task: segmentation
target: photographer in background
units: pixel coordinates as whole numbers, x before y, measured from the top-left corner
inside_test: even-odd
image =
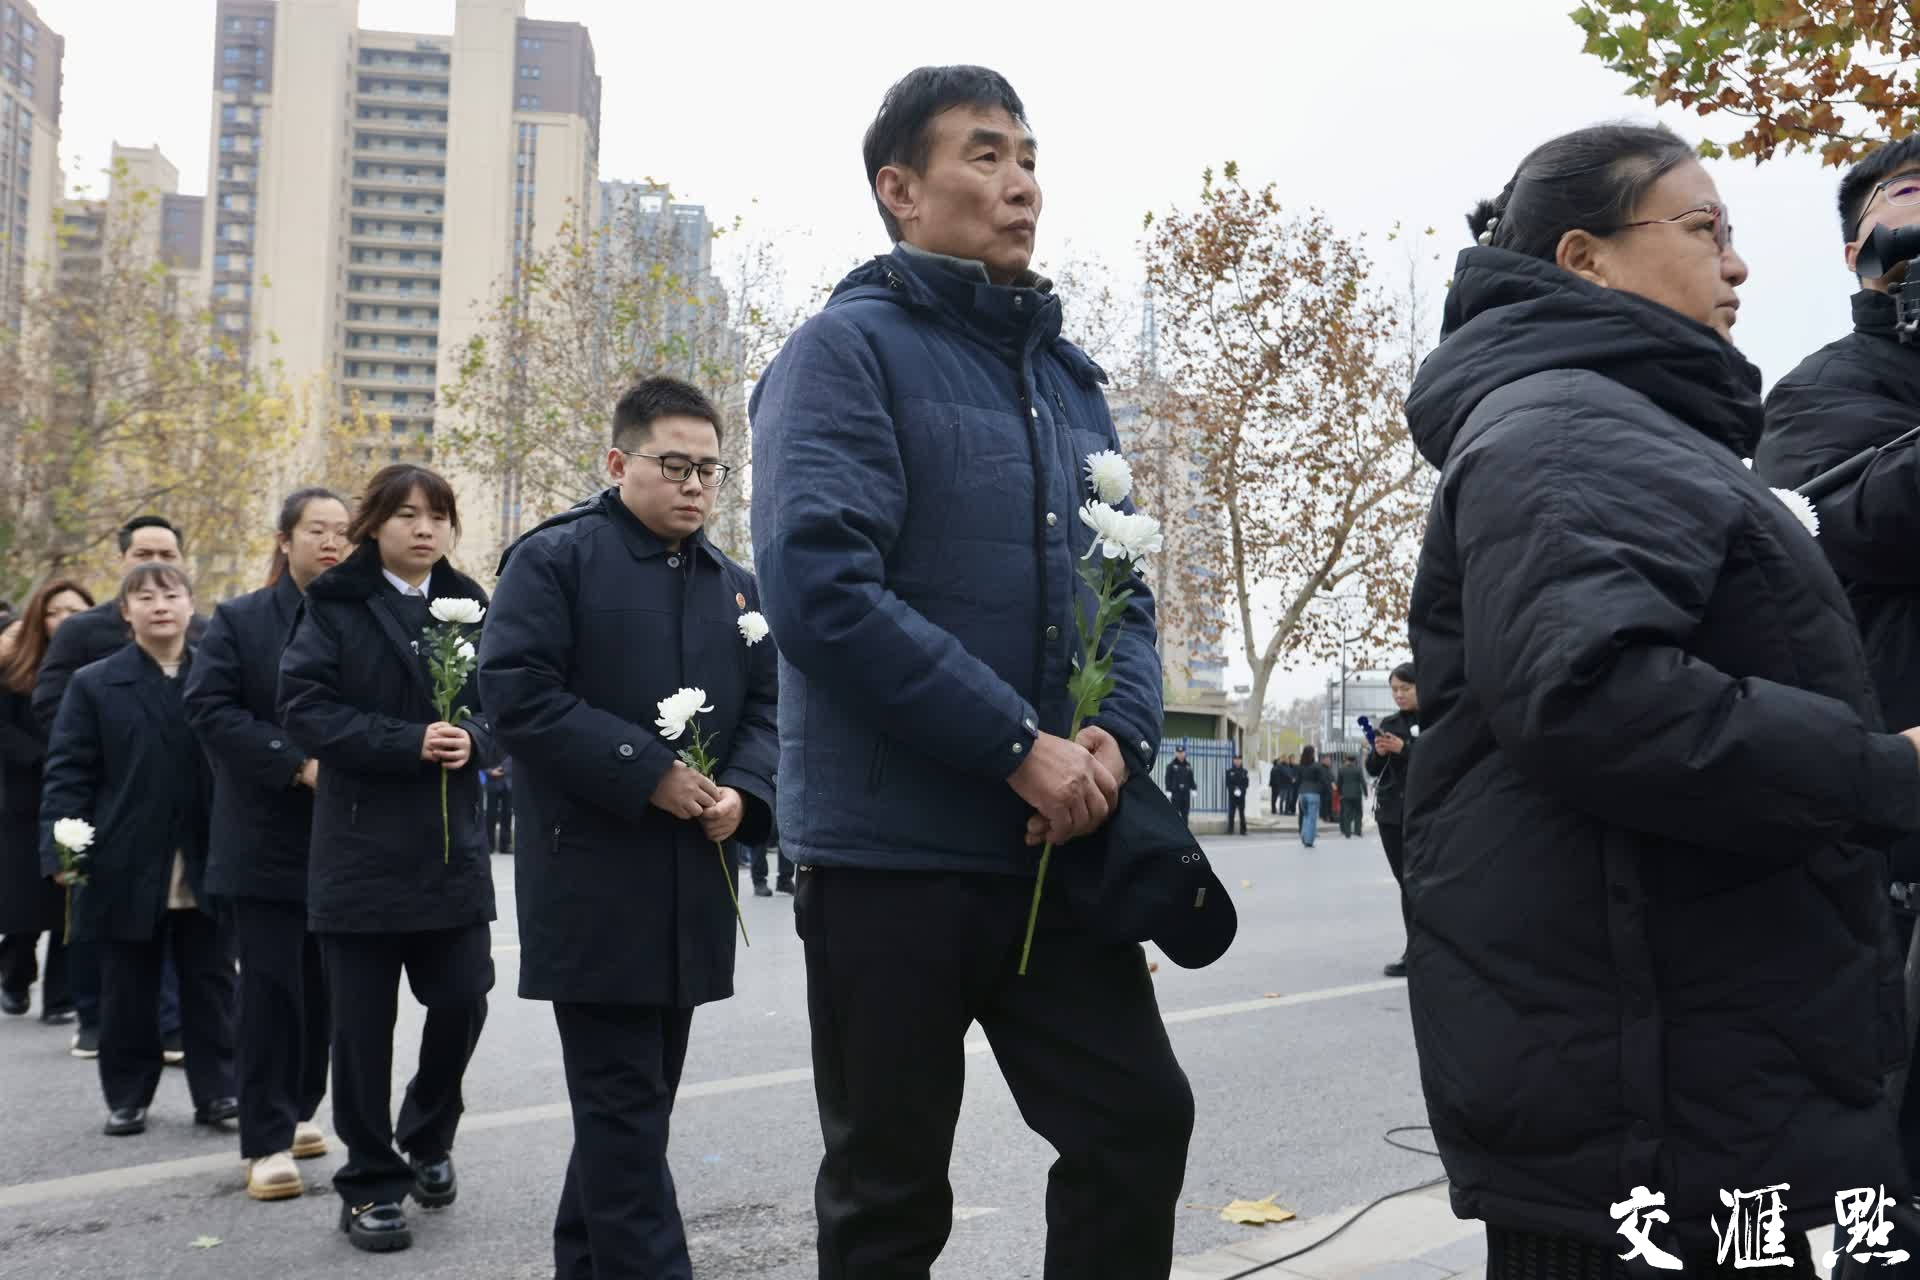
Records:
[[[1920,346],[1903,342],[1897,332],[1895,290],[1909,277],[1908,264],[1896,263],[1882,277],[1860,277],[1857,264],[1863,243],[1877,227],[1920,226],[1920,136],[1882,146],[1848,170],[1838,190],[1846,263],[1861,287],[1852,297],[1853,330],[1812,354],[1776,385],[1766,400],[1766,426],[1753,463],[1759,476],[1771,486],[1794,487],[1868,449],[1884,446],[1920,424]],[[1908,444],[1885,451],[1843,485],[1818,499],[1820,544],[1841,580],[1854,610],[1886,723],[1903,726],[1920,723],[1920,525],[1920,446]],[[1890,873],[1901,954],[1906,952],[1920,900],[1920,838],[1906,836],[1890,847]],[[1920,1169],[1920,1100],[1910,1086],[1901,1107],[1902,1142],[1909,1169]]]

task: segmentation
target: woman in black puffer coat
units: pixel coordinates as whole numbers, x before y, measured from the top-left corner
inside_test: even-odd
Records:
[[[1488,1222],[1489,1277],[1608,1272],[1628,1247],[1610,1210],[1639,1187],[1664,1196],[1671,1223],[1641,1218],[1655,1245],[1711,1272],[1721,1192],[1785,1184],[1787,1248],[1804,1261],[1804,1230],[1833,1222],[1835,1192],[1882,1184],[1894,1195],[1907,1185],[1883,1080],[1903,1052],[1901,991],[1879,848],[1892,832],[1920,828],[1920,764],[1914,734],[1883,733],[1850,609],[1823,555],[1796,512],[1741,465],[1761,431],[1760,375],[1728,341],[1745,272],[1712,180],[1684,143],[1663,130],[1603,126],[1545,143],[1470,221],[1483,246],[1462,253],[1446,305],[1443,341],[1423,366],[1407,410],[1414,441],[1441,472],[1410,610],[1423,727],[1406,794],[1410,998],[1424,1090],[1458,1213]]]

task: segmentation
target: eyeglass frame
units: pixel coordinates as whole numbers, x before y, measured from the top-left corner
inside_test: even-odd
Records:
[[[1878,184],[1870,190],[1868,198],[1861,206],[1859,216],[1856,222],[1864,220],[1867,213],[1881,193],[1894,184],[1906,180],[1911,180],[1920,188],[1920,170],[1909,168],[1892,176]],[[1920,199],[1897,205],[1889,195],[1888,202],[1890,207],[1906,208],[1920,203]]]
[[[718,461],[698,462],[689,456],[682,454],[659,455],[627,450],[614,446],[615,450],[626,456],[652,459],[658,463],[662,479],[672,484],[683,484],[687,479],[698,475],[701,469],[710,466],[718,469],[718,478],[710,485],[702,475],[699,481],[704,489],[716,490],[725,485],[733,469],[730,465]],[[668,473],[667,464],[671,461],[684,461],[689,467],[688,475],[677,478]]]
[[[1713,203],[1692,208],[1668,218],[1633,221],[1620,224],[1615,230],[1622,230],[1655,225],[1679,225],[1683,219],[1704,213],[1712,218],[1718,252],[1723,255],[1733,248],[1733,229],[1725,206]]]

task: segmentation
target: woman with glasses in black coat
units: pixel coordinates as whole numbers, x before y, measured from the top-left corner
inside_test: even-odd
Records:
[[[214,795],[207,879],[209,890],[231,901],[240,963],[238,1050],[241,1154],[248,1167],[247,1192],[257,1200],[279,1200],[302,1195],[305,1186],[293,1161],[326,1155],[328,1141],[312,1120],[326,1089],[330,1035],[329,1005],[318,941],[306,928],[307,861],[318,767],[278,722],[275,702],[281,656],[309,583],[346,556],[349,515],[345,502],[326,489],[301,489],[284,500],[278,523],[275,557],[266,587],[219,605],[205,633],[185,692],[187,714],[213,766]]]
[[[343,1202],[341,1228],[359,1249],[384,1252],[410,1246],[410,1227],[400,1202],[409,1194],[423,1207],[449,1206],[458,1194],[451,1153],[462,1105],[461,1082],[484,1023],[493,976],[488,925],[495,917],[493,883],[480,811],[479,773],[498,759],[470,672],[455,702],[470,713],[448,724],[434,707],[428,651],[434,606],[478,616],[487,596],[446,560],[459,526],[453,489],[427,468],[397,463],[372,476],[348,533],[356,552],[311,582],[280,666],[279,711],[291,739],[319,764],[308,879],[308,924],[320,942],[331,987],[334,1120],[349,1157],[333,1178]],[[401,970],[426,1012],[418,1065],[395,1126],[390,1115],[390,1070]],[[471,644],[480,638],[476,625],[465,628]]]

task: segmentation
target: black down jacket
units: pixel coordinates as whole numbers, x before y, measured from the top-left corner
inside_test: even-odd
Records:
[[[1894,333],[1895,302],[1885,294],[1861,290],[1852,300],[1855,330],[1815,352],[1776,384],[1766,400],[1766,429],[1755,456],[1755,468],[1767,484],[1792,488],[1866,449],[1885,444],[1920,424],[1920,347],[1901,345]],[[1920,554],[1920,447],[1910,445],[1883,455],[1853,482],[1820,501],[1820,544],[1846,589],[1861,631],[1887,726],[1897,730],[1920,724]],[[1902,881],[1920,881],[1920,838],[1908,838],[1895,845],[1893,872]]]
[[[1447,299],[1443,342],[1423,365],[1407,409],[1414,441],[1441,471],[1410,609],[1423,726],[1406,791],[1410,999],[1425,1096],[1460,1216],[1620,1244],[1609,1207],[1638,1185],[1666,1195],[1674,1251],[1714,1248],[1707,1217],[1727,1218],[1718,1193],[1787,1183],[1787,1230],[1831,1223],[1836,1191],[1906,1181],[1883,1080],[1904,1053],[1899,972],[1878,846],[1894,831],[1920,828],[1920,758],[1903,738],[1884,734],[1847,600],[1813,537],[1742,461],[1760,430],[1759,372],[1710,330],[1640,297],[1588,284],[1548,263],[1492,248],[1465,251]]]
[[[382,575],[376,546],[369,542],[311,582],[280,666],[278,712],[292,740],[319,763],[307,893],[309,927],[316,932],[406,932],[436,930],[493,921],[496,911],[490,864],[480,813],[479,771],[498,762],[491,731],[470,676],[458,701],[474,713],[457,723],[473,740],[468,764],[447,774],[446,810],[452,848],[443,851],[441,767],[420,758],[426,729],[436,718],[420,630],[407,625],[407,603]],[[435,565],[427,587],[429,599],[468,598],[487,603],[484,591],[443,559]]]

